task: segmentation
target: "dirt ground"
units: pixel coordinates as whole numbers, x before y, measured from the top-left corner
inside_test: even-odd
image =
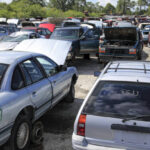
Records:
[[[74,121],[78,111],[84,99],[91,88],[95,82],[97,78],[95,77],[94,76],[94,71],[100,71],[105,66],[102,64],[98,64],[97,57],[93,57],[89,60],[85,60],[81,58],[78,58],[74,64],[77,68],[79,73],[79,77],[76,86],[75,85],[76,93],[75,98],[76,98],[74,103],[70,104],[63,102],[60,103],[51,110],[44,115],[40,120],[43,122],[44,126],[44,139],[42,145],[35,146],[31,146],[29,150],[72,150],[71,135],[72,137],[73,127]],[[143,60],[150,60],[150,48],[144,48],[143,56]],[[101,148],[104,150],[108,150],[108,148]]]

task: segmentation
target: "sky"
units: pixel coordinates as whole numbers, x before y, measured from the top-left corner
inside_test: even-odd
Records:
[[[117,3],[117,0],[88,0],[86,1],[90,1],[94,3],[99,2],[100,2],[100,5],[104,6],[108,3],[110,3],[114,5],[115,7]],[[0,2],[5,2],[9,3],[13,0],[0,0]]]
[[[100,2],[100,5],[104,6],[108,3],[110,3],[114,5],[115,7],[117,4],[117,0],[89,0],[87,1],[96,2]]]

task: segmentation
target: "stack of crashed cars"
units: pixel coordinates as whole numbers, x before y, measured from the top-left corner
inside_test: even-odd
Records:
[[[59,101],[64,100],[67,102],[74,102],[75,89],[74,87],[78,77],[78,73],[75,67],[67,67],[64,65],[67,55],[69,48],[70,50],[71,43],[62,41],[59,46],[65,45],[65,49],[59,49],[59,56],[55,49],[55,53],[51,52],[46,52],[46,56],[40,53],[36,53],[22,50],[24,49],[9,51],[1,51],[0,54],[0,145],[7,143],[5,147],[9,147],[9,150],[23,150],[28,149],[30,143],[32,130],[36,130],[35,133],[40,133],[40,129],[34,126],[37,126],[36,121],[42,116],[49,110],[55,106]]]

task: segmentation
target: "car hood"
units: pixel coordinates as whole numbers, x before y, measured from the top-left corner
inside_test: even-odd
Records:
[[[136,41],[137,39],[137,32],[136,28],[106,28],[104,29],[105,39],[108,40],[129,40]]]
[[[65,62],[68,54],[71,48],[72,42],[66,41],[57,40],[49,39],[31,39],[33,40],[29,39],[31,40],[25,40],[23,41],[14,48],[14,51],[26,51],[30,52],[39,53],[45,55],[50,58],[54,61],[59,65],[64,65]]]
[[[19,43],[17,42],[0,42],[0,50],[11,50],[15,48],[15,46]]]

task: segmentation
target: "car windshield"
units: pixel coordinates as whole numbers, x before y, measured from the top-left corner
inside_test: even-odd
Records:
[[[8,67],[8,65],[4,64],[0,64],[0,85],[1,87],[1,83],[5,73]]]
[[[62,39],[63,40],[64,39],[69,40],[78,39],[79,37],[79,30],[67,29],[63,29],[61,30],[56,30],[52,33],[51,38],[54,39]]]
[[[22,35],[14,36],[7,36],[3,38],[4,39],[0,41],[4,42],[20,42],[24,40],[29,38],[30,37],[26,34]]]
[[[85,113],[93,115],[110,117],[119,118],[125,118],[141,116],[146,115],[150,115],[150,98],[149,100],[150,94],[150,85],[148,84],[139,83],[121,82],[115,82],[103,81],[98,84],[93,92],[90,97],[83,110],[83,113]]]

